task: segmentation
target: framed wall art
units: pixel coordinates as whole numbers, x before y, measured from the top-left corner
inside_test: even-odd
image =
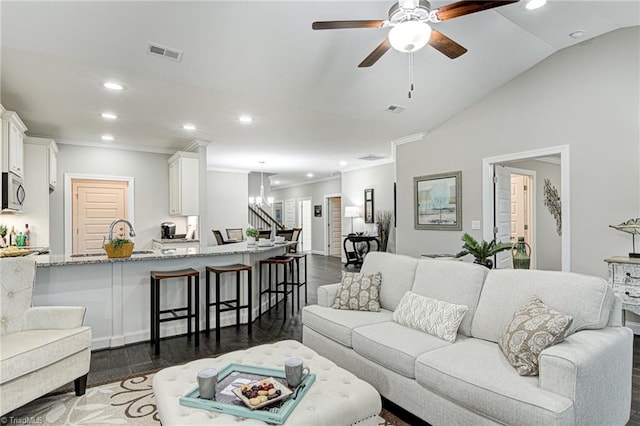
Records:
[[[314,205],[314,216],[317,217],[322,217],[322,205]]]
[[[374,223],[374,194],[373,189],[364,189],[364,219],[365,223]]]
[[[414,177],[414,221],[415,229],[422,230],[447,230],[458,231],[462,230],[462,190],[461,171],[444,173]]]

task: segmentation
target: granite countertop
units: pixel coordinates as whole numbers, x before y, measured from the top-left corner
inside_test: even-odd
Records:
[[[155,242],[164,243],[182,243],[199,242],[199,240],[197,239],[189,239],[183,238],[169,239],[153,238],[154,243]]]
[[[134,250],[133,255],[128,258],[108,258],[106,254],[102,255],[93,254],[89,255],[46,254],[33,256],[38,267],[98,264],[120,262],[129,262],[153,260],[177,259],[181,258],[194,257],[221,256],[226,255],[259,253],[296,244],[295,242],[286,242],[283,244],[277,244],[265,247],[260,247],[256,245],[248,246],[246,242],[221,245],[202,248],[181,248],[157,250]]]

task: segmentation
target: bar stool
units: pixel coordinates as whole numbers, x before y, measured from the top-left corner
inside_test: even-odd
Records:
[[[220,342],[220,313],[235,310],[236,312],[236,327],[238,328],[240,324],[240,313],[241,309],[247,309],[248,323],[248,335],[252,334],[252,267],[244,264],[232,264],[234,265],[216,266],[206,266],[206,335],[208,336],[210,332],[210,307],[215,306],[216,332],[216,341]],[[220,275],[225,273],[236,272],[236,295],[235,299],[220,300]],[[243,305],[240,304],[240,273],[247,270],[247,304]],[[211,302],[210,295],[211,291],[210,284],[210,273],[215,273],[215,302]]]
[[[192,332],[191,319],[195,319],[195,346],[199,347],[199,271],[192,268],[168,271],[150,271],[151,301],[151,329],[150,338],[151,343],[155,345],[155,354],[159,356],[160,350],[160,323],[164,322],[187,319],[187,340],[190,341]],[[160,285],[163,279],[184,278],[187,277],[187,306],[183,307],[160,310]],[[194,287],[195,301],[192,305],[192,278],[195,278]],[[170,317],[161,318],[161,314],[171,314]],[[179,316],[178,312],[187,311],[187,313]]]
[[[307,253],[291,253],[287,254],[294,259],[294,263],[296,272],[296,280],[293,284],[295,285],[297,291],[297,295],[298,311],[300,308],[300,287],[304,285],[304,296],[305,306],[308,302],[307,279]],[[304,281],[300,282],[300,261],[304,259]],[[292,282],[293,280],[294,272],[292,268]]]
[[[269,308],[270,311],[272,308],[271,294],[276,294],[276,299],[275,306],[278,311],[278,294],[283,294],[284,306],[284,318],[286,321],[286,310],[287,296],[290,292],[293,297],[293,289],[286,288],[292,284],[287,281],[287,267],[291,271],[293,261],[293,257],[289,256],[276,256],[259,261],[259,318],[262,314],[262,297],[264,294],[268,294]],[[263,265],[267,265],[269,273],[268,274],[268,279],[267,288],[263,289]],[[283,265],[283,282],[279,282],[279,265]],[[272,270],[275,266],[275,288],[272,288],[273,280]],[[292,300],[292,315],[294,315],[294,304]],[[282,290],[278,289],[280,285],[284,288]]]

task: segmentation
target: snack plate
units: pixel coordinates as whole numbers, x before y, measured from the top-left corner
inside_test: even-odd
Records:
[[[299,403],[315,381],[316,375],[312,373],[308,375],[298,387],[293,390],[293,394],[288,397],[261,409],[250,409],[233,393],[234,389],[245,383],[272,378],[285,386],[285,374],[284,369],[259,367],[255,366],[231,363],[220,369],[218,375],[218,384],[216,388],[216,395],[214,400],[201,399],[197,385],[179,398],[179,403],[184,406],[208,410],[235,416],[254,419],[273,424],[283,424]],[[195,376],[193,380],[195,384]]]
[[[237,388],[233,389],[233,393],[248,407],[253,410],[261,408],[272,404],[281,400],[285,399],[294,392],[289,388],[273,378],[274,377],[268,377],[261,380],[257,380]],[[273,388],[281,391],[281,395],[270,400],[267,400],[259,404],[253,405],[251,404],[251,400],[242,394],[242,388],[245,386],[261,385],[266,383],[267,384],[273,384]]]

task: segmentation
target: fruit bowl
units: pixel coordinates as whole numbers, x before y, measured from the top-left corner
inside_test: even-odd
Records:
[[[258,409],[282,400],[286,398],[293,393],[289,388],[272,377],[264,378],[241,386],[237,388],[233,389],[233,393],[249,408],[253,410]]]

